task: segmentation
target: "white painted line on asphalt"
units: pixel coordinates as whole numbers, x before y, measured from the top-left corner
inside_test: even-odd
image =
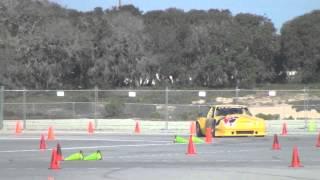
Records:
[[[40,153],[40,150],[38,149],[30,149],[28,150],[10,150],[0,151],[0,153],[10,153],[25,152],[35,152],[39,151]]]
[[[157,146],[166,146],[173,145],[173,143],[168,143],[164,144],[147,144],[129,145],[118,145],[100,146],[88,146],[78,147],[74,147],[60,148],[63,150],[73,150],[80,149],[78,150],[85,149],[104,149],[109,148],[126,147],[140,147]],[[30,149],[28,150],[10,150],[0,151],[0,153],[10,153],[27,152],[37,152],[41,150],[37,149]],[[46,151],[50,151],[52,149],[46,149]]]
[[[77,147],[61,148],[64,150],[82,149],[94,149],[103,148],[101,149],[108,148],[124,147],[141,147],[156,146],[166,146],[173,145],[173,143],[167,143],[165,144],[146,144],[130,145],[119,145],[103,146],[93,146],[85,147],[87,146],[81,147]]]
[[[234,153],[245,152],[249,152],[256,151],[267,150],[264,148],[259,148],[255,149],[248,149],[232,150],[223,150],[219,151],[207,152],[199,152],[199,154],[210,154],[225,153]]]
[[[132,139],[121,139],[117,140],[113,139],[98,139],[88,138],[84,139],[74,138],[58,138],[60,139],[56,139],[56,141],[63,141],[61,140],[68,141],[102,141],[119,142],[145,142],[158,143],[156,142],[163,143],[169,143],[174,141],[171,141],[152,140]],[[40,140],[40,138],[31,137],[29,138],[15,138],[17,137],[8,138],[0,137],[0,140]]]
[[[35,168],[24,168],[27,170],[35,170]]]
[[[40,140],[40,138],[32,138],[34,137],[30,138],[32,137],[28,138],[24,138],[10,137],[0,137],[0,140]]]
[[[150,158],[161,157],[165,157],[172,158],[172,156],[185,156],[185,153],[183,152],[179,153],[166,153],[148,154],[131,155],[121,156],[109,156],[106,158],[111,158],[111,159],[115,158],[126,159],[130,159],[140,157],[145,158],[152,157]],[[227,153],[234,153],[247,152],[258,151],[265,150],[265,148],[261,148],[259,149],[250,149],[234,150],[222,151],[224,150],[209,152],[197,152],[198,155],[212,154]],[[280,161],[278,160],[273,160],[276,161]]]
[[[89,170],[97,170],[97,168],[86,168]]]
[[[18,168],[5,168],[7,170],[16,170]],[[0,168],[3,169],[4,169],[4,168]]]
[[[249,160],[241,159],[228,159],[230,160],[222,159],[216,159],[218,160],[214,160],[212,161],[221,162],[256,162],[254,163],[259,162],[281,162],[285,160],[276,160],[270,159],[272,160],[260,159],[253,159]]]
[[[309,161],[316,162],[320,162],[320,159],[314,159],[308,160],[304,159],[304,161]]]

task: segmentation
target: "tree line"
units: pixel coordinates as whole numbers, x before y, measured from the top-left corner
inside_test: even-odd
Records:
[[[62,7],[46,0],[1,0],[0,5],[0,84],[10,88],[45,89],[87,89],[96,87],[103,88],[134,87],[161,87],[165,86],[184,87],[206,87],[210,88],[229,87],[249,88],[264,83],[286,83],[291,82],[302,83],[319,82],[320,73],[320,10],[313,11],[286,22],[278,33],[270,19],[266,17],[247,13],[242,13],[234,15],[228,10],[191,10],[187,12],[175,8],[151,11],[144,13],[132,5],[126,5],[119,8],[103,9],[99,7],[89,12],[82,12]]]

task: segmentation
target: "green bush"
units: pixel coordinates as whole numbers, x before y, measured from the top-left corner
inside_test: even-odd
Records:
[[[180,118],[185,121],[196,120],[197,118],[198,113],[195,111],[194,112],[190,112],[184,113],[180,115]]]
[[[261,118],[265,120],[275,120],[280,119],[280,115],[278,114],[266,114],[260,113],[256,115],[256,117]]]
[[[155,119],[161,119],[161,116],[159,112],[153,112],[150,114],[150,118]]]
[[[112,99],[103,106],[105,106],[106,116],[109,117],[118,117],[122,115],[123,115],[125,105],[124,104],[121,100],[117,99]]]
[[[291,116],[288,117],[283,119],[286,120],[293,120],[295,119]]]
[[[73,96],[73,101],[78,102],[90,102],[91,101],[90,98],[89,98],[85,96],[78,95],[74,97]]]

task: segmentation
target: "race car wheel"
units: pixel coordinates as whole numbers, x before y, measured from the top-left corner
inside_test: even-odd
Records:
[[[203,133],[202,135],[201,130],[199,123],[196,123],[196,133],[197,137],[203,137]]]

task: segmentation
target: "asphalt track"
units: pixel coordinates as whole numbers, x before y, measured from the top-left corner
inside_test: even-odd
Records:
[[[63,155],[67,156],[80,150],[87,154],[99,150],[103,153],[103,161],[67,161],[61,162],[61,169],[56,171],[48,169],[51,157],[51,151],[40,152],[38,149],[39,145],[39,135],[6,135],[0,134],[0,180],[46,180],[50,177],[55,180],[103,180],[107,179],[114,180],[176,180],[217,179],[248,180],[252,179],[267,180],[273,179],[286,180],[292,179],[307,180],[320,180],[320,150],[315,147],[316,135],[297,135],[279,136],[281,150],[275,151],[270,148],[274,138],[270,136],[259,138],[216,138],[212,144],[196,144],[197,155],[191,156],[186,155],[187,144],[173,144],[173,135],[142,135],[120,134],[96,134],[91,136],[84,134],[73,135],[67,134],[56,134],[57,141],[47,141],[49,148],[55,147],[58,140],[61,144]],[[293,146],[298,146],[302,168],[290,168]]]

